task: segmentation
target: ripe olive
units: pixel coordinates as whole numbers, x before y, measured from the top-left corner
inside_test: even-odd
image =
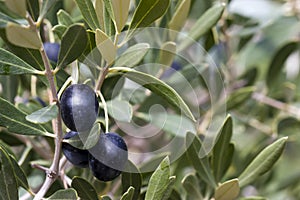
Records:
[[[75,84],[68,87],[64,92],[60,100],[61,112],[62,119],[67,127],[71,130],[76,132],[86,131],[91,129],[96,119],[98,114],[99,104],[95,93],[88,85],[82,84]]]
[[[46,42],[42,45],[44,45],[44,48],[45,52],[49,59],[50,60],[56,63],[58,61],[58,57],[60,49],[60,45],[58,43],[54,43]]]
[[[110,181],[114,179],[119,176],[124,169],[128,159],[128,155],[127,146],[125,142],[122,137],[115,133],[103,133],[105,134],[100,134],[100,138],[97,144],[93,148],[89,150],[90,154],[89,155],[89,166],[92,171],[94,176],[98,179],[102,181]]]

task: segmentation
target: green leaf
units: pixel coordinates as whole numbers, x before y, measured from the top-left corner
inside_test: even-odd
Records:
[[[196,22],[191,29],[188,34],[188,37],[179,45],[178,49],[182,50],[191,44],[195,41],[196,41],[213,27],[218,21],[221,17],[225,8],[225,4],[221,3],[223,4],[217,4],[212,7],[205,12]]]
[[[139,63],[141,62],[141,61],[150,49],[150,45],[147,43],[139,43],[135,45],[134,45],[129,48],[123,53],[117,59],[114,65],[114,66],[121,67],[126,67],[124,66],[131,68],[135,66]]]
[[[122,183],[123,193],[125,193],[131,186],[135,188],[134,192],[133,199],[138,199],[142,185],[142,176],[139,170],[132,162],[128,160],[126,167],[126,171],[125,169],[122,173]]]
[[[12,22],[17,23],[14,19],[7,15],[5,15],[5,14],[0,12],[0,28],[2,28],[6,27],[6,26],[8,22]]]
[[[74,200],[78,199],[78,198],[77,194],[75,190],[71,188],[67,189],[62,189],[57,191],[52,195],[48,198],[46,199],[51,200]]]
[[[186,137],[187,156],[189,160],[203,181],[204,181],[212,187],[215,188],[216,184],[211,171],[208,158],[207,156],[200,158],[199,155],[200,152],[202,147],[202,143],[198,137],[193,134],[189,132]]]
[[[10,22],[7,23],[6,32],[6,36],[9,41],[13,44],[19,46],[27,48],[36,49],[40,49],[42,45],[42,43],[38,34],[35,30],[33,30],[28,27],[21,26],[17,24]]]
[[[61,46],[61,48],[59,53],[58,64],[56,64],[60,67],[64,67],[72,62],[76,59],[84,52],[85,48],[87,45],[88,39],[87,34],[85,28],[81,25],[77,24],[73,24],[75,25],[70,26],[67,30],[62,37]]]
[[[195,121],[195,118],[186,104],[177,92],[171,87],[162,81],[151,75],[141,72],[135,70],[130,68],[120,67],[109,68],[109,73],[116,73],[123,74],[124,76],[148,89],[158,95],[162,97],[171,105],[176,109],[183,112],[183,114],[194,121]]]
[[[92,30],[97,30],[95,29],[100,28],[100,26],[95,10],[91,0],[75,0],[80,10],[83,17]]]
[[[116,24],[116,28],[119,34],[121,32],[126,23],[128,16],[129,10],[130,0],[110,0],[111,2],[114,15],[114,19]]]
[[[4,1],[6,5],[10,10],[19,15],[25,18],[26,16],[26,0],[6,0]]]
[[[10,75],[12,76],[1,75],[0,77],[0,81],[2,89],[2,91],[0,93],[1,96],[5,99],[11,102],[14,102],[15,97],[16,97],[19,84],[18,77],[16,76]]]
[[[29,189],[29,186],[26,175],[22,168],[21,168],[17,162],[13,157],[14,156],[9,155],[10,160],[12,164],[13,169],[17,182],[18,186],[20,186],[27,190]]]
[[[26,115],[25,113],[19,110],[12,104],[6,100],[1,98],[0,99],[0,126],[6,127],[9,131],[20,134],[25,135],[37,135],[52,136],[52,134],[47,133],[40,125],[34,124],[30,122],[29,122],[25,119]]]
[[[42,124],[48,122],[57,117],[58,112],[58,108],[56,104],[51,104],[53,105],[48,105],[47,107],[43,107],[43,108],[34,112],[29,115],[26,116],[26,120],[33,123],[38,124]]]
[[[269,67],[266,81],[268,86],[269,87],[271,88],[274,84],[274,83],[282,71],[282,69],[286,60],[289,56],[292,53],[297,50],[299,46],[299,42],[298,42],[294,41],[296,42],[292,42],[285,45],[277,51],[273,58],[271,63]]]
[[[9,75],[16,74],[35,74],[39,73],[39,71],[35,69],[18,57],[16,56],[12,53],[1,48],[0,49],[0,74],[5,75],[11,74]]]
[[[40,13],[40,15],[38,19],[39,23],[42,20],[49,11],[59,0],[43,0],[42,3],[42,7]]]
[[[58,25],[60,24],[56,25],[52,28],[53,31],[58,37],[59,38],[61,39],[65,32],[67,31],[68,27],[64,25]]]
[[[38,19],[40,12],[40,4],[39,0],[26,0],[27,5],[27,9],[31,16],[34,21],[36,21]]]
[[[285,145],[287,141],[288,137],[284,137],[279,139],[261,151],[247,167],[238,178],[239,180],[240,187],[243,187],[249,184],[254,181],[268,171],[269,171],[279,158],[283,152]]]
[[[0,195],[0,199],[11,200],[17,200],[18,198],[18,188],[17,181],[15,177],[13,169],[12,164],[9,157],[4,149],[0,146],[0,187],[1,191]]]
[[[126,192],[122,195],[121,200],[134,200],[133,195],[134,197],[134,189],[135,191],[134,187],[130,186]]]
[[[116,57],[117,51],[117,50],[114,44],[110,38],[102,31],[99,29],[97,29],[96,32],[96,43],[97,47],[99,50],[103,58],[107,63],[109,65],[113,63]]]
[[[173,191],[173,187],[175,183],[176,178],[175,176],[171,176],[169,179],[169,182],[165,191],[162,197],[162,200],[168,200],[171,195],[172,191]]]
[[[252,196],[248,197],[243,197],[239,199],[241,200],[268,200],[268,199],[264,197],[255,196]]]
[[[230,109],[236,108],[241,105],[250,98],[253,92],[255,91],[256,87],[252,86],[248,86],[250,87],[244,87],[237,90],[230,94],[226,101],[226,109],[228,110],[232,110]]]
[[[168,24],[168,27],[173,30],[178,31],[182,28],[185,23],[189,13],[191,2],[191,0],[182,0],[179,4],[176,10]]]
[[[102,30],[105,30],[105,18],[104,20],[105,9],[104,0],[95,0],[95,11],[97,16],[98,22],[99,20],[100,27],[98,27]]]
[[[78,177],[74,177],[72,180],[71,186],[77,191],[79,197],[84,200],[97,200],[98,198],[97,192],[96,191],[94,187],[86,180],[82,178]]]
[[[165,1],[157,0],[141,0],[133,15],[133,17],[128,31],[135,30],[138,28],[146,27],[165,14],[170,4],[170,0],[163,0]]]
[[[101,131],[101,127],[100,123],[95,123],[92,128],[89,132],[87,136],[87,138],[81,137],[80,138],[82,142],[83,140],[83,148],[85,149],[89,149],[96,145],[97,141],[98,142],[100,135]],[[82,132],[81,135],[83,135]]]
[[[181,181],[183,187],[186,191],[188,196],[188,199],[193,200],[202,200],[203,198],[202,193],[201,195],[201,190],[197,177],[196,178],[195,174],[189,173],[191,174],[188,174],[183,178],[182,183]]]
[[[168,41],[169,42],[164,43],[160,49],[159,58],[159,63],[163,65],[164,67],[169,66],[171,66],[172,63],[176,54],[176,43]]]
[[[237,198],[239,194],[240,190],[239,186],[239,182],[238,179],[234,179],[227,181],[223,183],[216,188],[215,195],[214,195],[216,200],[232,200]]]
[[[229,156],[232,148],[228,147],[230,146],[230,142],[232,135],[232,119],[230,115],[225,119],[225,121],[221,129],[218,134],[217,140],[213,148],[213,153],[212,160],[213,166],[212,166],[215,178],[218,183],[225,174],[229,166],[224,164],[229,160],[229,164],[233,158]]]
[[[70,26],[74,23],[71,16],[65,11],[61,9],[57,12],[57,18],[60,25]]]
[[[132,118],[133,112],[133,110],[131,105],[129,102],[115,99],[107,102],[106,101],[107,105],[107,110],[110,116],[114,118],[115,120],[123,122],[130,122]]]
[[[170,162],[168,157],[166,157],[161,163],[156,170],[155,170],[150,178],[146,194],[145,199],[146,200],[153,200],[162,199],[163,196],[165,191],[166,191],[169,181],[170,175]]]

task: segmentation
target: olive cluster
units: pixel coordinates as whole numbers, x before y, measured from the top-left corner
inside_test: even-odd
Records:
[[[128,158],[127,146],[122,137],[115,133],[101,133],[98,141],[95,146],[88,150],[77,148],[68,143],[63,142],[62,147],[62,152],[73,165],[84,168],[89,167],[96,178],[102,181],[111,181],[121,174],[121,172],[124,168]],[[62,119],[65,124],[71,131],[65,134],[64,139],[70,139],[74,137],[80,137],[80,135],[90,130],[98,117],[99,104],[95,93],[88,85],[82,84],[73,84],[66,89],[62,95],[60,100],[61,114]]]

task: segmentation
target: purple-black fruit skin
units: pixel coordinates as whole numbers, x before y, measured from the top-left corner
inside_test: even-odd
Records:
[[[95,93],[88,85],[82,84],[75,84],[68,87],[64,92],[61,97],[60,101],[61,115],[62,119],[65,124],[70,130],[79,132],[83,131],[87,131],[91,129],[96,119],[98,114],[99,104]]]
[[[58,43],[54,43],[46,42],[42,45],[44,45],[44,49],[46,53],[47,56],[51,61],[56,63],[58,60],[59,52],[60,48],[60,44]]]
[[[87,168],[89,165],[88,156],[89,158],[89,152],[90,151],[86,150],[79,149],[67,143],[63,142],[62,145],[62,151],[65,156],[69,162],[70,162],[75,166],[82,168]],[[64,139],[69,139],[78,135],[78,132],[72,131],[69,132],[65,134]]]
[[[89,150],[90,154],[89,155],[89,166],[93,173],[93,174],[98,180],[106,182],[107,181],[111,181],[119,176],[124,169],[126,164],[128,160],[128,155],[127,146],[125,142],[122,137],[115,133],[103,133],[105,134],[100,134],[100,138],[97,144],[93,148]]]

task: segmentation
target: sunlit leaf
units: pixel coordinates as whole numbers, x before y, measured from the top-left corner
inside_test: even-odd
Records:
[[[60,25],[62,25],[69,26],[73,24],[73,21],[71,16],[65,11],[61,9],[61,11],[60,9],[57,13],[57,18]]]
[[[160,49],[159,59],[159,63],[163,65],[164,66],[171,66],[172,63],[176,54],[176,43],[172,42],[169,41],[169,42],[164,43]]]
[[[13,44],[19,46],[27,48],[36,49],[40,49],[42,45],[42,43],[38,34],[35,30],[30,29],[29,27],[26,27],[10,22],[7,23],[6,32],[6,36],[9,41]]]
[[[26,16],[26,0],[6,0],[4,1],[6,5],[10,10],[19,15],[25,18]]]
[[[239,194],[240,190],[239,186],[239,182],[238,179],[234,179],[227,181],[218,186],[215,191],[215,195],[214,195],[216,200],[227,200],[232,199],[232,200],[237,198]]]
[[[130,0],[113,0],[111,1],[114,14],[114,18],[116,23],[117,31],[120,33],[125,25],[128,17],[129,10]]]
[[[173,190],[174,184],[175,184],[176,176],[172,176],[169,178],[169,182],[165,191],[162,197],[162,200],[168,200],[170,197]]]
[[[109,65],[113,63],[115,59],[117,51],[115,46],[111,39],[102,31],[99,29],[97,29],[96,32],[96,43],[97,47],[99,50],[103,58],[108,64]]]
[[[127,101],[123,101],[115,99],[114,100],[108,101],[107,102],[107,108],[109,115],[115,119],[116,120],[124,122],[130,122],[132,118],[133,112],[132,106]]]
[[[288,138],[284,137],[279,139],[261,151],[247,167],[238,178],[240,187],[243,187],[249,184],[254,181],[268,171],[269,171],[279,158],[283,152],[286,143]]]
[[[168,24],[168,27],[173,30],[178,31],[183,27],[184,23],[185,23],[189,13],[191,2],[191,0],[182,0],[179,4],[176,10]]]
[[[56,104],[51,104],[53,105],[49,105],[26,116],[26,120],[30,121],[31,122],[36,124],[40,124],[48,122],[57,117],[58,112],[58,108]]]
[[[135,191],[134,187],[132,187],[130,186],[126,192],[122,195],[121,200],[135,200],[133,199],[134,193],[134,189]]]

